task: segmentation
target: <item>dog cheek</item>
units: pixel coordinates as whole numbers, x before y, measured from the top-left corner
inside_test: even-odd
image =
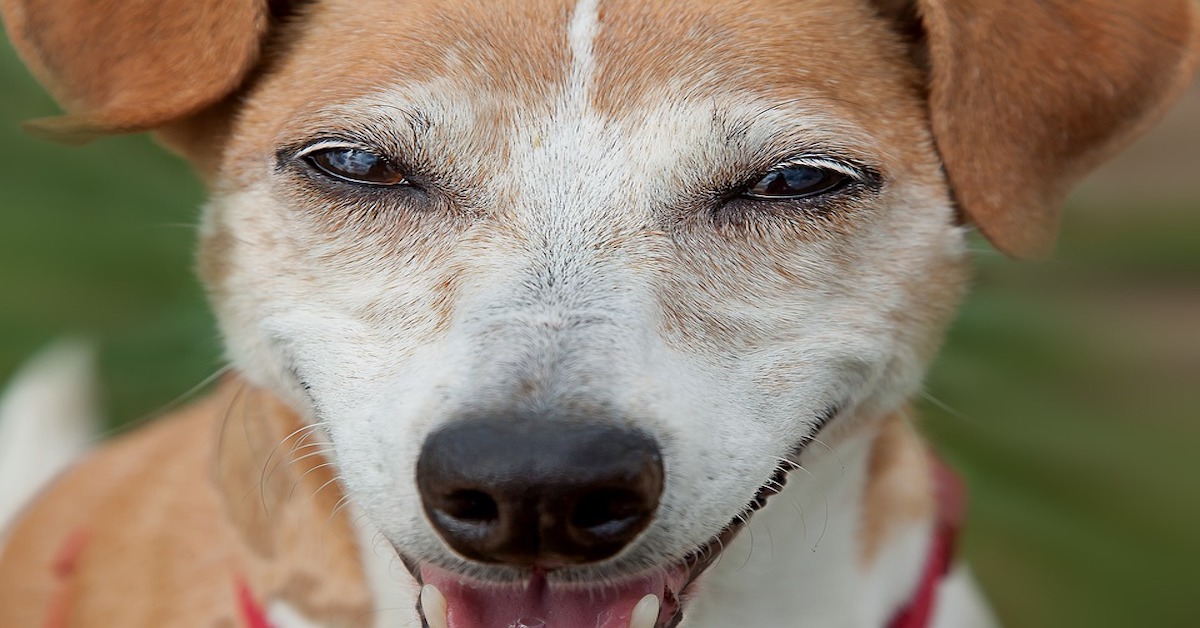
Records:
[[[730,522],[731,517],[744,509],[761,486],[770,479],[781,457],[787,453],[777,428],[755,416],[747,402],[746,390],[736,379],[695,358],[660,347],[652,361],[653,366],[642,380],[652,382],[629,392],[640,400],[639,413],[654,418],[649,424],[663,452],[667,481],[656,527],[658,531],[657,540],[669,555],[685,553],[706,542]]]

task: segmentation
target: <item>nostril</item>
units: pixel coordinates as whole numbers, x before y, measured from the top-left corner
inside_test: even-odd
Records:
[[[654,439],[640,431],[607,424],[543,420],[539,417],[500,416],[455,422],[428,435],[417,461],[416,480],[428,521],[451,549],[468,559],[486,563],[553,566],[593,563],[608,559],[629,545],[653,520],[663,488],[663,460]]]
[[[577,501],[570,517],[570,524],[577,529],[583,529],[597,536],[617,535],[646,515],[647,509],[644,495],[627,489],[599,489],[586,494]]]
[[[486,493],[478,490],[465,489],[453,492],[445,497],[440,509],[448,516],[463,522],[478,523],[490,523],[499,519],[499,509],[495,500]]]

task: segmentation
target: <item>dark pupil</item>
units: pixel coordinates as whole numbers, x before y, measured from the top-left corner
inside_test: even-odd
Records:
[[[358,182],[388,185],[399,183],[403,180],[402,176],[392,168],[390,164],[380,156],[366,151],[354,149],[331,149],[314,154],[311,159],[321,169],[334,176]]]
[[[800,166],[781,168],[771,172],[746,190],[750,195],[755,196],[778,198],[799,197],[808,196],[827,191],[838,185],[845,177],[829,170]]]

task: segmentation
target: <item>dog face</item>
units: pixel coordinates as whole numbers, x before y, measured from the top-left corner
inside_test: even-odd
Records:
[[[630,617],[643,592],[663,598],[648,626],[677,622],[680,596],[731,530],[762,502],[816,434],[833,442],[898,406],[914,391],[965,284],[964,218],[1015,255],[1045,250],[1056,221],[1050,207],[1078,175],[1133,131],[1184,83],[1192,14],[1188,3],[1146,3],[1133,28],[1110,25],[1104,2],[919,5],[859,0],[634,3],[617,0],[387,3],[322,0],[273,29],[264,60],[250,53],[267,30],[266,7],[224,17],[139,16],[133,9],[113,8],[119,19],[186,23],[181,36],[208,40],[211,90],[167,89],[148,112],[110,86],[144,89],[123,74],[96,88],[106,66],[81,69],[43,51],[57,30],[16,40],[86,113],[50,128],[70,133],[156,128],[211,176],[214,191],[203,226],[201,266],[236,366],[323,426],[347,492],[423,581],[449,583],[454,573],[491,583],[544,579],[589,622],[605,612]],[[509,464],[497,473],[510,493],[550,488],[511,482],[543,466],[579,485],[579,452],[600,451],[606,441],[626,443],[646,456],[593,483],[602,499],[565,491],[563,501],[589,505],[584,541],[550,523],[538,539],[482,539],[504,525],[507,497],[448,506],[429,495],[447,482],[447,468]],[[1098,52],[1092,67],[1047,66],[1035,43],[1057,42],[1091,54],[1135,31],[1154,34],[1120,55]],[[30,1],[18,13],[18,35],[49,19]],[[1022,49],[994,48],[989,32],[1025,32]],[[483,610],[478,625],[506,625],[514,619]],[[540,502],[531,506],[542,522],[559,516]],[[498,460],[481,442],[511,445]],[[450,602],[471,606],[460,590]]]
[[[767,2],[740,12],[709,2],[672,6],[673,21],[642,4],[512,5],[496,23],[470,18],[483,6],[418,4],[397,15],[330,2],[318,5],[289,39],[290,52],[249,95],[222,162],[222,189],[208,207],[202,262],[235,362],[326,426],[342,477],[355,501],[409,561],[498,581],[520,577],[510,565],[481,566],[449,551],[428,521],[413,473],[429,436],[468,417],[536,416],[543,430],[584,422],[635,427],[656,442],[665,474],[657,512],[638,539],[608,561],[552,571],[552,579],[610,581],[680,564],[727,528],[830,418],[874,415],[899,405],[915,386],[963,286],[964,243],[922,112],[923,102],[897,38],[864,7],[837,1],[792,9],[785,18]],[[638,36],[639,30],[666,22],[678,30],[658,37]],[[629,67],[630,57],[658,59],[653,66]]]

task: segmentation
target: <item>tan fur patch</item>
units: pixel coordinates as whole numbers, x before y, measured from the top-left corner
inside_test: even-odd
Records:
[[[69,471],[16,525],[0,557],[0,626],[39,626],[54,604],[66,604],[74,627],[165,626],[186,618],[190,625],[239,625],[236,586],[241,578],[260,599],[283,598],[313,618],[354,627],[370,611],[369,589],[363,579],[357,543],[346,512],[329,517],[341,494],[321,456],[299,459],[311,449],[289,450],[295,442],[283,438],[300,425],[295,416],[267,394],[232,380],[203,401],[118,440]],[[67,541],[77,534],[84,541],[72,572],[57,577],[52,563]],[[73,592],[65,602],[56,595],[64,586]],[[131,603],[131,593],[138,599],[155,603]]]
[[[868,466],[867,482],[863,495],[863,512],[861,522],[861,546],[859,559],[863,565],[870,565],[893,533],[915,522],[931,519],[936,511],[927,449],[902,411],[885,417],[872,445]]]

